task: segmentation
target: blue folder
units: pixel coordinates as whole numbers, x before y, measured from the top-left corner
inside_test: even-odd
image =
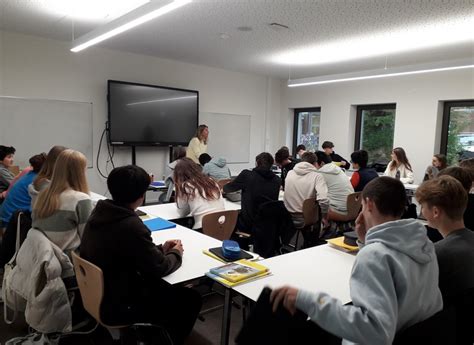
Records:
[[[177,227],[176,226],[176,224],[161,218],[156,218],[144,221],[144,224],[148,227],[150,231],[156,231],[168,229]]]
[[[150,183],[151,186],[156,187],[164,187],[165,185],[165,183],[161,181],[154,181]]]

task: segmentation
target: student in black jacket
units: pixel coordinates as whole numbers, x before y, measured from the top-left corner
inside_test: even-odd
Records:
[[[271,154],[265,152],[260,154],[256,158],[256,167],[252,170],[244,170],[239,174],[235,180],[225,185],[223,189],[225,193],[235,192],[241,190],[242,194],[241,204],[242,206],[238,219],[237,228],[240,230],[251,233],[258,207],[264,202],[272,200],[278,200],[279,192],[282,180],[271,171],[274,160]]]
[[[368,155],[367,151],[363,150],[352,152],[351,157],[351,161],[353,168],[358,170],[354,171],[351,177],[351,183],[353,187],[355,192],[362,191],[366,184],[375,178],[379,177],[377,172],[371,168],[367,168],[368,159]]]
[[[285,184],[285,180],[288,173],[288,172],[292,170],[297,163],[297,162],[293,160],[290,156],[289,151],[286,147],[282,147],[276,152],[275,157],[275,162],[281,170],[281,184],[284,190]]]
[[[102,200],[98,202],[86,225],[82,239],[80,256],[93,263],[102,269],[104,276],[104,299],[101,306],[101,316],[104,322],[112,325],[144,322],[162,325],[166,328],[175,344],[181,344],[192,329],[201,306],[201,298],[196,291],[186,288],[178,288],[167,285],[161,278],[179,269],[182,261],[183,247],[180,240],[166,241],[163,245],[155,246],[150,232],[135,212],[136,208],[141,205],[150,181],[148,173],[140,167],[130,165],[113,169],[108,178],[107,184],[113,200]]]
[[[350,168],[350,164],[346,159],[339,155],[334,152],[334,144],[330,141],[324,141],[322,145],[323,150],[326,154],[327,155],[331,157],[332,162],[338,163],[336,165],[340,166],[342,168],[346,169],[346,170]]]

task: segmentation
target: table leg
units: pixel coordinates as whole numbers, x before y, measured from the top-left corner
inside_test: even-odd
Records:
[[[232,298],[232,293],[230,288],[226,288],[225,291],[224,302],[224,306],[222,322],[221,335],[221,345],[228,345],[229,341],[230,325],[231,318]]]

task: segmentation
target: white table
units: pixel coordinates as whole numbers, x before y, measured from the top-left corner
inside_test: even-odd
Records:
[[[326,244],[259,261],[259,263],[269,268],[271,275],[267,277],[234,287],[233,290],[250,299],[256,301],[262,290],[266,286],[273,288],[279,287],[283,285],[290,285],[302,289],[315,292],[320,291],[325,292],[336,298],[340,299],[343,304],[347,303],[351,301],[349,285],[349,281],[352,269],[356,256],[331,247],[330,245]]]
[[[185,218],[179,214],[178,209],[175,203],[169,203],[167,204],[162,204],[146,206],[139,207],[139,211],[140,210],[146,213],[151,216],[158,217],[168,220],[178,219]],[[226,199],[224,199],[225,210],[240,210],[241,208],[240,202],[232,202]]]
[[[322,245],[259,261],[259,263],[270,269],[271,275],[225,290],[224,312],[222,321],[221,340],[221,345],[228,345],[229,332],[231,317],[231,304],[232,290],[251,300],[256,301],[262,290],[265,286],[269,286],[273,288],[285,285],[289,285],[310,291],[323,291],[340,300],[343,304],[351,302],[349,281],[352,269],[355,259],[355,255],[347,253],[331,247],[330,245]]]
[[[163,278],[167,282],[171,284],[176,284],[202,277],[212,268],[222,265],[223,263],[203,253],[203,250],[215,247],[220,247],[223,242],[198,232],[179,225],[175,228],[152,232],[152,237],[155,244],[161,244],[168,240],[175,239],[181,240],[184,248],[183,259],[181,267],[174,272]]]

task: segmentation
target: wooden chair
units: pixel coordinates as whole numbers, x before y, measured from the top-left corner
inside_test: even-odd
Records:
[[[342,214],[334,211],[330,209],[328,216],[328,220],[340,223],[345,223],[355,221],[359,214],[362,206],[362,201],[361,192],[356,192],[348,195],[347,200],[347,214]]]
[[[130,327],[138,331],[138,327],[153,327],[158,329],[161,333],[164,343],[169,344],[173,344],[168,334],[164,328],[154,325],[146,324],[109,325],[104,323],[101,318],[100,313],[101,304],[104,296],[104,280],[102,270],[97,266],[82,258],[74,252],[72,252],[72,259],[76,276],[77,282],[81,296],[84,308],[95,320],[109,331],[114,341],[120,340],[121,334],[121,330],[123,330]]]
[[[298,248],[298,244],[300,232],[307,232],[318,231],[314,236],[319,238],[321,225],[320,226],[321,218],[319,205],[315,197],[307,199],[303,201],[303,228],[296,228],[296,235],[295,244],[290,246],[296,251]]]
[[[204,234],[219,240],[226,240],[230,238],[235,228],[237,222],[238,212],[237,210],[229,210],[225,211],[220,211],[207,214],[203,217],[202,222],[202,228]]]
[[[223,187],[227,184],[233,180],[231,179],[222,179],[217,181],[218,184],[220,189],[223,190]]]

